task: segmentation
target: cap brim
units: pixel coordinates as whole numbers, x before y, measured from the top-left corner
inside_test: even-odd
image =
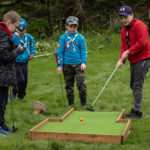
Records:
[[[70,25],[77,25],[78,27],[78,23],[74,21],[75,22],[70,22],[66,24]]]
[[[127,13],[122,12],[121,14],[120,12],[118,16],[129,16],[131,14]]]
[[[26,29],[26,26],[19,26],[17,29],[20,31],[22,31]]]

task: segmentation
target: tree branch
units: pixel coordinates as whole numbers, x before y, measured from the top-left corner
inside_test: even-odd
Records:
[[[20,2],[20,0],[11,0],[13,1],[4,2],[0,2],[0,6],[9,6],[14,5]]]

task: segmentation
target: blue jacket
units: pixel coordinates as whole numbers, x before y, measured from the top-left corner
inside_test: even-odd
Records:
[[[67,30],[66,33],[65,33],[60,37],[57,50],[58,54],[58,67],[63,67],[63,64],[85,64],[87,61],[87,51],[84,37],[80,34],[77,32],[73,33],[75,34],[70,34]]]
[[[13,39],[13,44],[16,46],[20,45],[27,48],[26,49],[26,50],[15,59],[15,62],[19,63],[23,63],[23,64],[27,62],[30,55],[34,55],[35,54],[35,50],[36,46],[35,45],[35,41],[34,39],[30,34],[26,33],[22,36],[18,36],[18,33],[14,33],[13,37],[12,41]]]

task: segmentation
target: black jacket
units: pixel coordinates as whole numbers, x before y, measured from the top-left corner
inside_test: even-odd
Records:
[[[16,85],[16,74],[15,61],[14,61],[15,59],[18,55],[18,50],[16,47],[14,50],[13,45],[13,44],[10,34],[5,31],[1,29],[0,30],[0,86],[9,87],[15,87]]]

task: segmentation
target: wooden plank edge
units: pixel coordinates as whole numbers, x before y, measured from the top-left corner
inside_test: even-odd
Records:
[[[44,120],[31,129],[30,130],[30,131],[34,131],[38,129],[42,126],[46,124],[48,122],[60,122],[60,119],[56,118],[48,118]]]
[[[64,121],[64,119],[70,115],[74,110],[74,108],[71,108],[68,112],[64,114],[65,115],[61,117],[60,120],[60,121]]]
[[[60,122],[60,119],[58,118],[50,118],[49,117],[48,122]]]
[[[118,121],[118,124],[123,117],[125,112],[125,108],[124,110],[123,108],[119,116],[116,121],[117,123]]]
[[[123,144],[125,139],[126,139],[130,132],[131,122],[130,118],[129,120],[128,118],[127,124],[124,130],[122,135],[121,144]]]
[[[35,132],[42,126],[49,122],[60,122],[60,119],[56,118],[48,118],[44,120],[31,129],[30,128],[29,134],[29,138],[32,139],[33,132]]]
[[[116,143],[120,144],[121,142],[121,140],[122,136],[118,135],[110,135],[94,134],[88,134],[74,133],[52,132],[36,132],[36,131],[32,133],[32,138],[30,139],[41,140],[52,139],[56,140],[71,141],[81,141],[89,143],[95,142],[110,143]]]
[[[31,129],[29,130],[31,131],[35,131],[36,130],[45,124],[50,120],[48,118],[44,120]]]

